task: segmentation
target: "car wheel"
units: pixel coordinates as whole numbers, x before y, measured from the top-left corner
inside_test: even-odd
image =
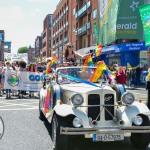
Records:
[[[52,137],[53,146],[54,150],[67,150],[68,144],[68,136],[66,135],[61,135],[60,132],[60,127],[63,126],[61,127],[66,127],[66,123],[65,123],[64,119],[54,114],[52,122],[52,132],[51,139]]]
[[[43,113],[40,108],[40,100],[39,102],[39,119],[43,121],[45,120],[45,117]]]
[[[132,133],[130,138],[131,142],[135,147],[144,149],[144,148],[148,147],[148,146],[150,142],[150,133]],[[143,126],[149,126],[150,124],[150,123],[149,119],[145,116],[143,117],[142,117],[144,121],[142,125]]]

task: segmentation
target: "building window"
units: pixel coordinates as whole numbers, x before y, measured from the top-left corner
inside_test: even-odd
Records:
[[[94,20],[97,16],[97,9],[93,10],[93,18]]]
[[[46,42],[43,43],[43,48],[46,47]]]
[[[73,25],[73,32],[75,32],[75,25]]]
[[[75,14],[75,7],[73,10],[73,17]]]

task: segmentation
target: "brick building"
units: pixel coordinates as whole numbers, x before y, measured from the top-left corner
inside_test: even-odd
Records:
[[[0,30],[0,61],[4,61],[4,44],[5,38],[5,34],[4,30]]]
[[[48,14],[44,20],[43,26],[42,39],[42,47],[43,59],[48,57],[51,56],[52,50],[52,39],[53,27],[52,18],[52,14]]]
[[[98,0],[76,0],[76,11],[75,15],[76,21],[76,48],[80,53],[84,54],[95,48],[96,44],[96,42],[94,34],[94,23],[98,24]]]
[[[35,41],[35,57],[37,58],[41,58],[42,56],[42,36],[37,36],[36,40]]]
[[[97,11],[98,4],[98,0],[61,0],[58,4],[55,11],[53,15],[53,49],[57,51],[55,52],[58,53],[59,59],[63,59],[63,51],[64,47],[67,42],[72,42],[74,46],[74,50],[79,50],[80,53],[84,53],[84,54],[95,46],[96,44],[93,34],[94,30],[93,24],[98,22]]]

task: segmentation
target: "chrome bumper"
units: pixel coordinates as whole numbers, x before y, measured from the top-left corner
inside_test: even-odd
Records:
[[[72,128],[64,127],[60,127],[60,134],[69,135],[78,135],[93,134],[102,134],[121,133],[125,134],[123,133],[150,133],[150,126],[130,126],[122,127],[124,126],[120,126],[118,127],[107,127],[91,128]]]

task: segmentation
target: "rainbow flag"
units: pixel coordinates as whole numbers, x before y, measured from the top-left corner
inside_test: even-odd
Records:
[[[50,88],[48,88],[47,91],[47,93],[44,106],[44,111],[45,113],[49,113],[50,111]]]
[[[39,56],[37,59],[37,62],[41,62],[41,60]]]
[[[56,64],[56,54],[55,54],[52,59],[48,64],[46,71],[46,75],[48,75],[50,73],[51,69],[51,68],[55,68]]]
[[[91,55],[90,55],[86,57],[84,64],[84,66],[94,66]],[[81,71],[84,72],[88,69],[86,68],[85,68]]]
[[[95,71],[90,80],[90,82],[97,82],[97,81],[100,77],[102,75],[103,71],[107,69],[106,65],[105,65],[104,61],[100,61]]]
[[[100,44],[96,47],[94,56],[97,57],[101,55],[102,51],[102,44]]]

